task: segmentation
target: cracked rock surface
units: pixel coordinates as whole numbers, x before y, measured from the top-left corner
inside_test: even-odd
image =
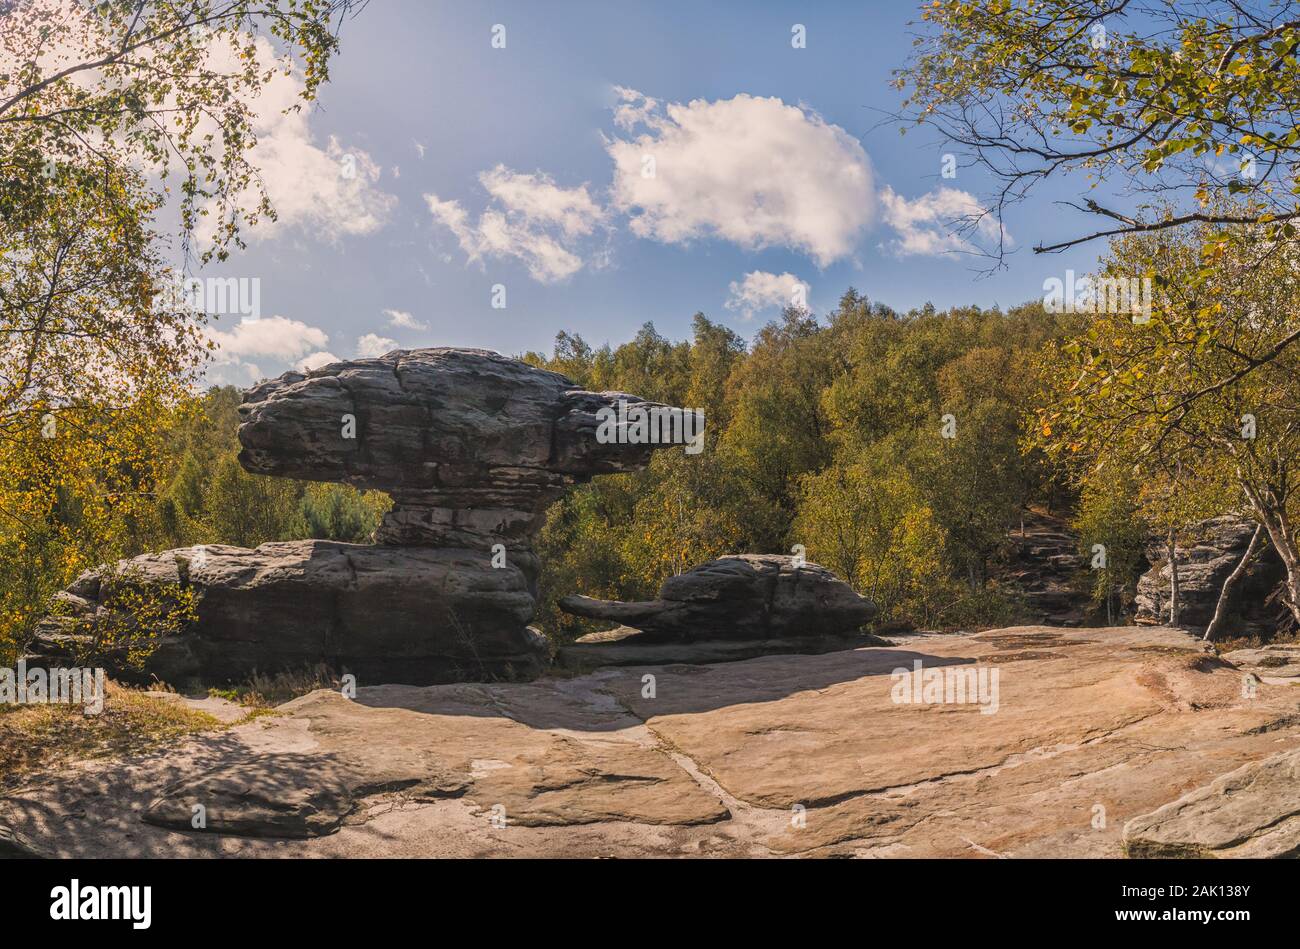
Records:
[[[1189,840],[1182,827],[1218,828],[1194,845],[1221,855],[1286,853],[1294,838],[1296,756],[1300,754],[1300,702],[1292,685],[1258,681],[1182,632],[1155,626],[1072,630],[1021,627],[972,635],[907,637],[897,645],[810,655],[768,656],[713,666],[662,665],[606,669],[584,676],[519,683],[362,687],[354,700],[320,690],[278,708],[277,714],[127,761],[90,763],[0,798],[0,823],[42,844],[51,855],[266,856],[774,856],[1122,857],[1135,828],[1175,852]],[[924,670],[997,669],[997,712],[984,714],[979,703],[898,703],[896,669],[912,670],[918,660]],[[204,797],[222,802],[225,826],[196,830],[157,826],[142,819],[151,810],[185,814]],[[315,813],[325,814],[324,833],[308,837],[283,834]],[[321,806],[306,799],[321,785],[340,789]],[[246,805],[220,789],[255,788]],[[238,823],[251,818],[264,828],[256,837]]]

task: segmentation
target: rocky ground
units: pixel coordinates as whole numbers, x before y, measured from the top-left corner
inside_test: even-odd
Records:
[[[1281,855],[1300,850],[1300,659],[1285,647],[1219,657],[1185,633],[1157,627],[1064,630],[1022,627],[970,635],[899,638],[898,645],[809,655],[769,656],[709,666],[628,666],[524,684],[362,687],[354,700],[320,690],[280,707],[277,714],[126,761],[84,763],[55,777],[38,779],[0,800],[0,823],[33,849],[50,856],[605,856],[1118,857],[1125,854]],[[998,672],[997,711],[987,715],[978,704],[895,703],[894,668],[941,670],[972,666]],[[207,830],[191,829],[197,804],[204,808]]]
[[[1010,531],[1011,547],[1007,564],[997,572],[998,579],[1020,594],[1030,618],[1048,625],[1075,627],[1085,625],[1090,606],[1085,586],[1078,581],[1086,561],[1080,554],[1078,538],[1064,519],[1026,509],[1020,517],[1023,528]]]

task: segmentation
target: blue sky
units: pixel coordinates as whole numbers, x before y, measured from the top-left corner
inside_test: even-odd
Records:
[[[824,315],[848,286],[902,310],[922,303],[1012,305],[1040,296],[1045,278],[1090,269],[1100,248],[1036,257],[1029,248],[1037,241],[1075,235],[1085,224],[1052,204],[1049,191],[1012,210],[1005,223],[1014,250],[1005,269],[990,276],[947,235],[952,209],[988,196],[989,182],[972,168],[941,179],[942,149],[932,133],[878,124],[902,99],[889,80],[910,49],[911,2],[733,3],[630,2],[458,3],[375,0],[342,31],[342,52],[316,107],[294,124],[267,117],[268,190],[284,213],[278,227],[249,231],[250,248],[204,274],[260,278],[261,327],[240,327],[237,314],[219,318],[215,335],[227,350],[209,378],[243,385],[306,360],[308,365],[399,346],[474,345],[512,354],[549,347],[558,329],[580,332],[592,344],[625,342],[647,320],[673,339],[688,336],[691,316],[699,310],[748,337],[774,316],[791,277],[806,285],[808,306]],[[504,310],[491,306],[494,284],[507,289]],[[806,48],[792,47],[793,24],[806,28]],[[656,155],[655,179],[644,179],[644,155]],[[504,26],[504,48],[492,47],[497,24]]]

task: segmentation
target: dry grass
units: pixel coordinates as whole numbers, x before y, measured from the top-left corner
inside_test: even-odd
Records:
[[[1285,634],[1273,637],[1262,637],[1257,635],[1247,636],[1239,636],[1217,640],[1212,644],[1220,653],[1224,653],[1240,649],[1255,648],[1266,648],[1274,645],[1287,646],[1300,644],[1300,636],[1293,634]]]
[[[257,709],[268,709],[319,689],[329,689],[338,690],[342,684],[340,678],[324,663],[300,669],[272,674],[254,673],[246,683],[226,689],[209,689],[211,695]]]
[[[108,681],[103,710],[97,715],[86,715],[82,707],[57,704],[23,705],[0,705],[0,791],[20,785],[30,774],[61,768],[76,760],[124,756],[141,753],[187,736],[228,727],[207,712],[193,710],[180,703],[150,696]]]

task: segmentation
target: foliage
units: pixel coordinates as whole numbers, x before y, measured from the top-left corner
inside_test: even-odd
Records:
[[[176,274],[165,262],[168,241],[156,221],[165,214],[178,216],[185,266],[191,264],[190,239],[202,222],[208,244],[197,260],[222,258],[240,242],[240,227],[274,215],[250,158],[255,143],[252,104],[277,71],[301,70],[301,104],[314,98],[337,46],[336,26],[352,5],[338,0],[185,0],[163,3],[156,0],[6,0],[0,3],[0,659],[12,658],[28,639],[50,596],[83,571],[139,551],[158,535],[196,531],[199,475],[191,466],[162,511],[158,492],[169,480],[166,438],[180,423],[208,349],[202,317],[175,299]],[[160,620],[142,601],[134,626]],[[129,651],[146,646],[125,630]]]
[[[1209,515],[1248,509],[1264,526],[1288,570],[1293,612],[1300,608],[1300,557],[1295,534],[1296,481],[1300,471],[1300,423],[1295,412],[1300,394],[1300,354],[1288,345],[1299,327],[1297,248],[1270,238],[1267,228],[1241,228],[1229,236],[1203,225],[1183,235],[1136,235],[1115,242],[1107,265],[1111,270],[1152,275],[1156,288],[1150,319],[1134,321],[1128,314],[1098,314],[1063,343],[1044,350],[1042,368],[1045,387],[1034,428],[1043,447],[1081,474],[1101,465],[1127,466],[1134,474],[1144,520],[1163,533]],[[1215,262],[1206,273],[1206,256]]]
[[[706,411],[706,449],[693,457],[676,449],[657,453],[645,472],[602,477],[571,493],[551,510],[537,546],[542,565],[539,623],[561,640],[589,630],[591,626],[557,610],[554,602],[566,592],[624,599],[653,598],[664,578],[727,552],[790,552],[802,544],[809,559],[829,567],[881,606],[880,623],[929,626],[971,624],[1007,615],[1011,600],[987,579],[1022,505],[1063,497],[1059,476],[1036,448],[1023,453],[1025,401],[1032,391],[1026,369],[1038,348],[1059,333],[1059,319],[1036,304],[1007,312],[966,308],[940,313],[929,307],[900,315],[849,290],[824,322],[794,308],[760,329],[747,349],[735,334],[696,314],[692,343],[669,344],[649,326],[624,346],[593,348],[578,336],[560,333],[552,358],[530,353],[530,362],[564,372],[585,386],[638,392],[641,384],[657,399]],[[941,417],[948,412],[958,419],[958,438],[942,438]]]
[[[1049,252],[1101,237],[1176,229],[1196,222],[1262,224],[1269,240],[1295,240],[1300,190],[1300,24],[1291,5],[1255,0],[1083,0],[934,0],[921,9],[927,28],[917,39],[911,61],[896,74],[896,86],[909,91],[903,114],[936,129],[971,161],[991,172],[1000,184],[989,212],[1000,217],[1006,204],[1023,198],[1041,181],[1074,173],[1085,175],[1087,196],[1073,206],[1104,221],[1100,230],[1036,249]],[[1178,209],[1141,208],[1134,212],[1100,203],[1107,184],[1122,192],[1148,191],[1180,202]],[[1244,199],[1234,208],[1209,208],[1208,203],[1236,194]]]
[[[1145,561],[1145,544],[1148,534],[1141,511],[1139,485],[1131,467],[1119,463],[1102,466],[1084,474],[1080,494],[1079,510],[1072,523],[1079,535],[1081,559],[1091,565],[1100,553],[1105,554],[1090,571],[1092,602],[1106,608],[1109,623],[1127,607],[1127,593],[1135,584]],[[1102,551],[1095,550],[1095,545],[1101,545]]]

